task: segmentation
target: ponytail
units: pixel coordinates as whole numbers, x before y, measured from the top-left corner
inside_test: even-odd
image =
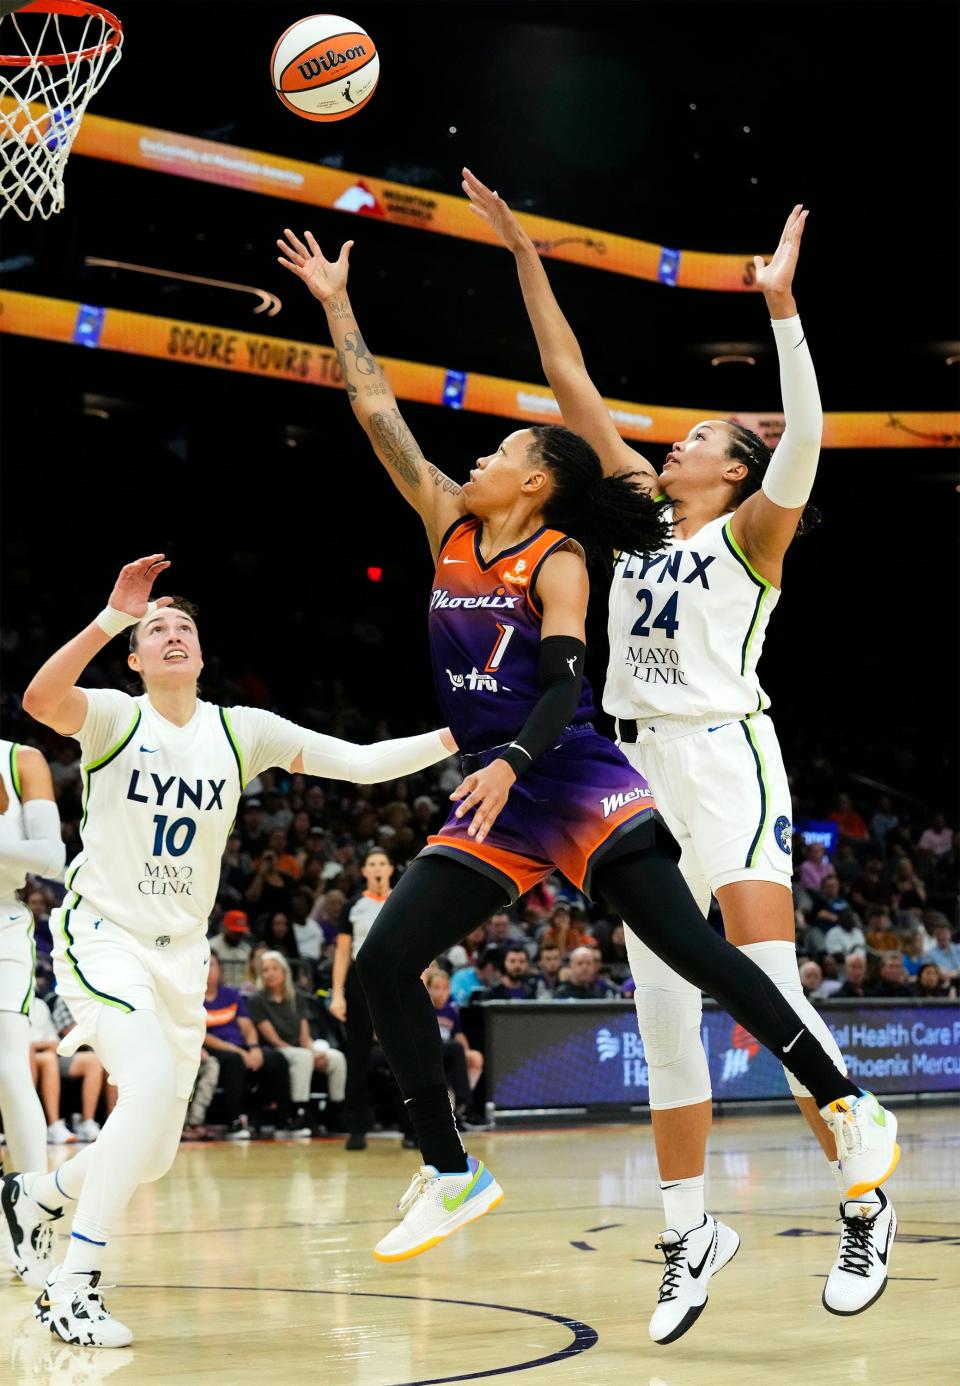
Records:
[[[665,513],[665,503],[652,500],[640,479],[641,473],[622,472],[604,476],[599,458],[593,448],[578,435],[559,425],[537,425],[530,429],[539,458],[550,472],[554,485],[542,512],[545,523],[570,534],[581,542],[590,558],[608,562],[614,550],[644,555],[661,551],[670,539],[671,527]]]
[[[772,451],[757,434],[734,420],[726,420],[731,435],[727,455],[732,459],[743,464],[747,469],[747,474],[737,486],[734,493],[734,508],[761,489],[764,475],[772,456]],[[822,513],[816,506],[808,505],[803,509],[796,533],[797,537],[805,536],[822,521]]]

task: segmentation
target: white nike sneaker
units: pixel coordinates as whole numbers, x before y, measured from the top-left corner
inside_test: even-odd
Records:
[[[100,1133],[101,1128],[98,1122],[93,1119],[88,1119],[80,1122],[76,1128],[76,1138],[78,1142],[85,1143],[90,1143],[96,1141]]]
[[[47,1140],[48,1144],[70,1144],[78,1141],[76,1136],[70,1129],[62,1118],[48,1126]]]
[[[66,1274],[58,1266],[49,1277],[35,1304],[34,1317],[65,1343],[86,1347],[123,1348],[133,1341],[132,1331],[109,1314],[99,1290],[100,1271]]]
[[[397,1207],[403,1218],[375,1247],[373,1256],[381,1262],[402,1261],[425,1252],[466,1224],[484,1215],[503,1200],[503,1191],[483,1163],[469,1156],[467,1172],[442,1175],[434,1166],[421,1166]]]
[[[894,1207],[879,1188],[862,1200],[845,1200],[840,1206],[842,1229],[837,1259],[828,1276],[822,1298],[823,1305],[829,1312],[839,1315],[855,1315],[870,1307],[883,1293],[887,1284],[889,1254],[896,1234],[897,1224]]]
[[[878,1187],[895,1171],[900,1159],[900,1147],[896,1140],[898,1123],[893,1112],[883,1107],[872,1093],[866,1092],[859,1097],[839,1099],[820,1109],[820,1114],[832,1129],[848,1199],[854,1199]]]
[[[21,1174],[13,1174],[0,1179],[0,1201],[10,1236],[16,1273],[30,1288],[41,1289],[51,1269],[55,1222],[63,1216],[63,1209],[50,1209],[36,1202],[25,1193]]]
[[[665,1345],[675,1341],[686,1333],[697,1320],[707,1303],[707,1281],[733,1258],[740,1246],[740,1237],[729,1227],[707,1214],[702,1224],[682,1235],[671,1228],[664,1232],[655,1247],[664,1254],[665,1266],[659,1290],[658,1304],[649,1324],[650,1337],[656,1344]]]

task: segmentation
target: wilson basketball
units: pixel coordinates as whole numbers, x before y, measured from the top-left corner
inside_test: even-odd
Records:
[[[376,46],[368,34],[350,20],[337,15],[320,14],[306,17],[291,26],[282,34],[273,51],[271,65],[274,89],[282,103],[298,115],[313,121],[338,121],[353,115],[369,102],[376,88],[379,74],[379,59]]]

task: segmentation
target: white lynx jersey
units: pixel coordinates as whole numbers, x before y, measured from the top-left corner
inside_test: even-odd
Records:
[[[180,728],[159,715],[145,694],[135,698],[116,690],[85,690],[89,711],[76,739],[80,742],[84,789],[81,834],[83,850],[67,869],[68,906],[99,914],[152,941],[205,932],[219,883],[222,853],[235,818],[243,785],[271,766],[289,767],[303,747],[304,730],[266,710],[244,707],[226,709],[200,700],[191,721]]]
[[[6,841],[22,842],[26,837],[16,759],[17,744],[0,738],[0,779],[6,791],[7,809],[0,816],[0,902],[6,903],[12,900],[18,910],[24,909],[14,898],[16,892],[24,887],[26,880],[26,873],[20,865],[5,866],[3,847]]]
[[[753,570],[731,533],[729,514],[709,522],[689,539],[673,539],[664,552],[645,558],[621,553],[616,560],[610,596],[608,626],[610,656],[603,701],[604,710],[617,718],[641,720],[668,717],[688,719],[737,718],[768,708],[769,700],[756,674],[769,618],[781,593]]]

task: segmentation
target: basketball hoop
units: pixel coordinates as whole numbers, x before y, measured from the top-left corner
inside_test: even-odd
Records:
[[[35,0],[0,18],[0,98],[0,219],[11,208],[24,220],[30,220],[36,211],[45,220],[64,206],[63,172],[87,104],[121,56],[123,33],[121,22],[110,11],[88,0]]]

